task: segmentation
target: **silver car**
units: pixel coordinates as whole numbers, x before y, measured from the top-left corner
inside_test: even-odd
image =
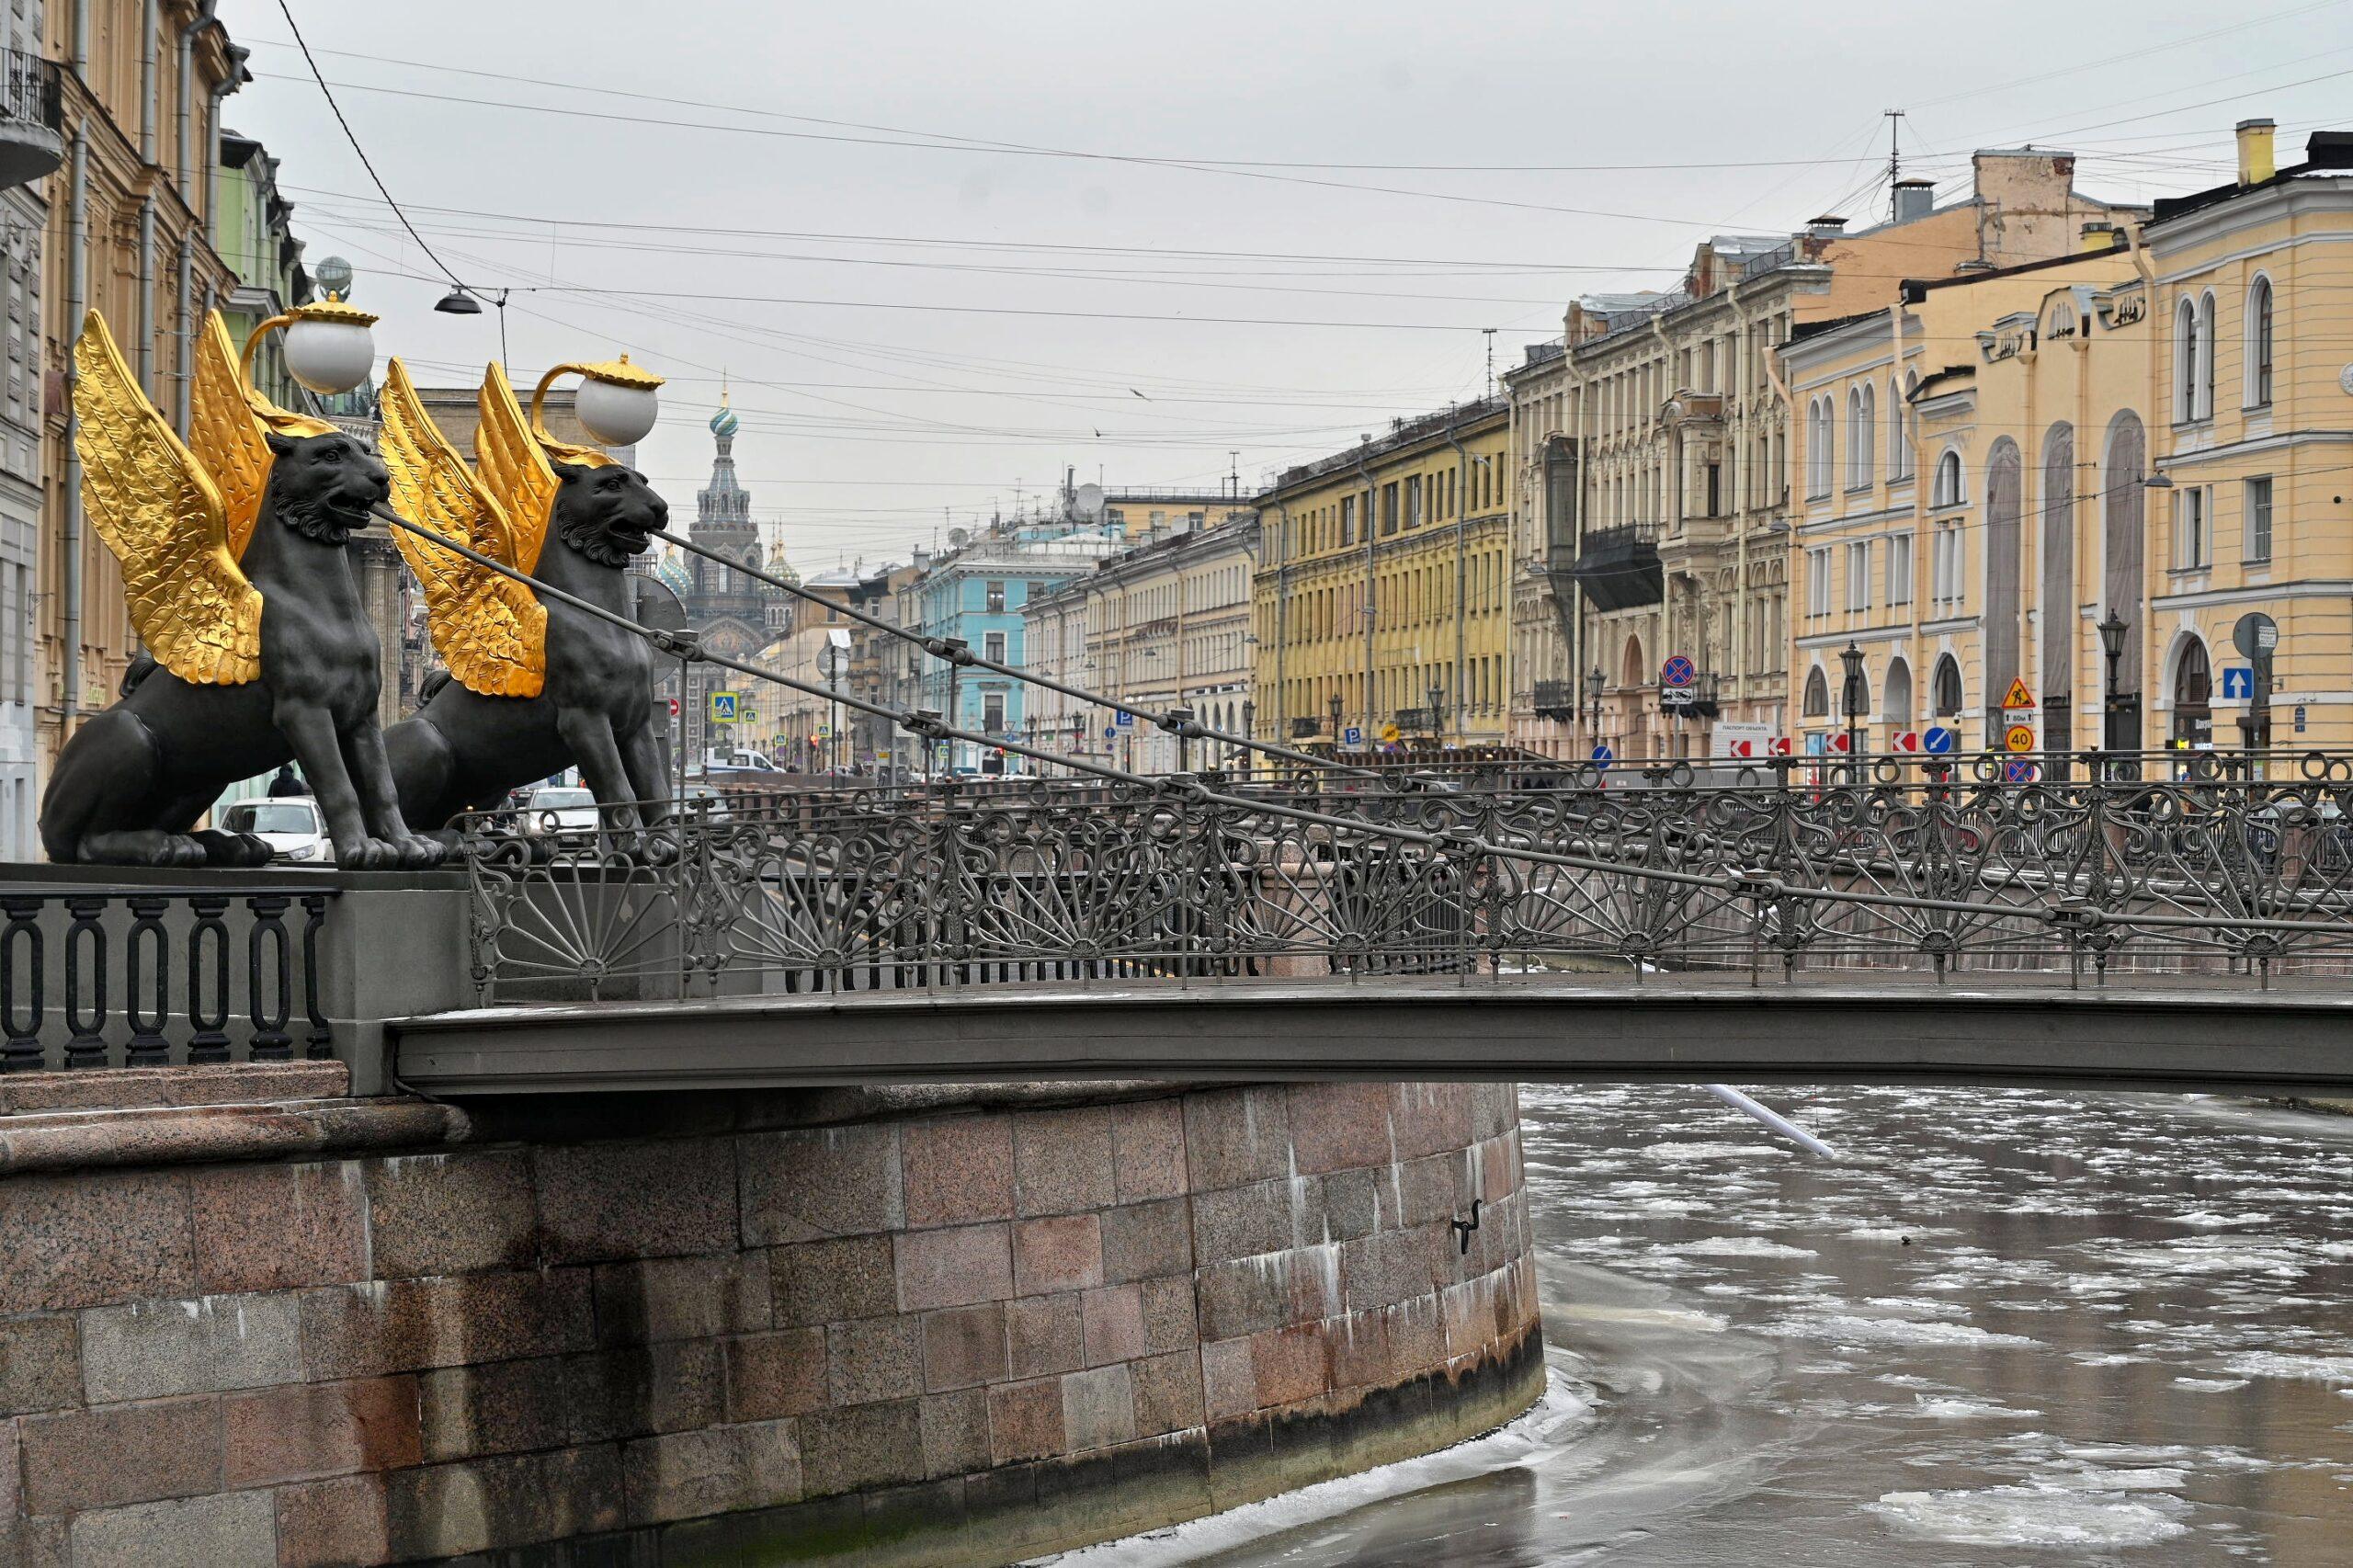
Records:
[[[228,806],[220,817],[223,831],[254,835],[270,845],[273,859],[299,862],[333,864],[334,849],[315,800],[306,797],[275,797],[267,799],[242,801]]]

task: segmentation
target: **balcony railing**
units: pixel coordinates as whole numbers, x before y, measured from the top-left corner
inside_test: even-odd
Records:
[[[1579,553],[1565,574],[1578,583],[1595,608],[1608,612],[1661,601],[1664,596],[1664,584],[1658,551],[1659,528],[1655,522],[1637,521],[1587,530],[1583,538]]]
[[[57,64],[20,50],[0,50],[0,187],[21,186],[55,171],[63,163],[62,103]]]
[[[1292,739],[1311,738],[1322,734],[1325,722],[1318,717],[1303,716],[1290,719],[1289,733]]]
[[[1574,682],[1563,680],[1537,680],[1533,686],[1532,709],[1537,717],[1561,722],[1572,722],[1577,714],[1577,695]]]

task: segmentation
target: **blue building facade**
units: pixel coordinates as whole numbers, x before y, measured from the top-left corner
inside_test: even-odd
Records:
[[[1027,661],[1022,609],[1032,597],[1086,573],[1126,545],[1116,526],[1035,522],[994,530],[932,561],[916,590],[921,629],[926,636],[962,639],[976,653],[1017,667]],[[942,713],[953,727],[996,740],[1025,738],[1030,692],[1019,680],[975,669],[955,670],[948,662],[926,657],[920,688],[920,706]],[[934,764],[969,774],[1028,773],[1035,770],[1025,759],[968,741],[939,748]]]

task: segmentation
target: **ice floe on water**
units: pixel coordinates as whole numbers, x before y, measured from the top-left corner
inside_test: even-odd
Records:
[[[2192,1392],[2225,1392],[2247,1386],[2249,1380],[2243,1378],[2200,1378],[2184,1376],[2174,1379],[2174,1385]]]
[[[1668,1244],[1654,1250],[1699,1256],[1775,1258],[1813,1258],[1820,1256],[1815,1251],[1752,1236],[1711,1236],[1692,1241]]]
[[[1990,1400],[1949,1396],[1934,1397],[1915,1394],[1917,1415],[1938,1420],[1966,1420],[2001,1418],[2020,1419],[2037,1417],[2042,1413],[2038,1410],[2013,1408]]]
[[[2228,1358],[2222,1363],[2224,1369],[2252,1378],[2274,1378],[2335,1383],[2353,1387],[2353,1355],[2324,1356],[2289,1354],[2268,1351],[2254,1351]]]
[[[2040,1343],[2029,1336],[1989,1331],[1969,1324],[1891,1317],[1869,1317],[1854,1313],[1793,1314],[1762,1327],[1759,1332],[1778,1336],[1824,1340],[1842,1345],[1895,1347],[1925,1346],[2029,1347]]]
[[[2173,1498],[2123,1497],[2078,1492],[2059,1486],[1999,1485],[1972,1490],[1890,1492],[1864,1506],[1902,1534],[1940,1542],[1995,1548],[2070,1548],[2111,1549],[2149,1545],[2186,1533],[2188,1506]]]

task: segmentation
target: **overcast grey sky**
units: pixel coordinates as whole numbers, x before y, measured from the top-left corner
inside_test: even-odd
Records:
[[[736,454],[757,511],[803,571],[885,557],[1058,482],[1065,463],[1110,484],[1244,483],[1483,388],[1487,326],[1499,369],[1552,332],[1570,295],[1668,284],[1708,233],[1785,231],[1828,209],[1863,220],[1885,212],[1886,109],[1905,108],[1904,168],[1961,189],[1971,147],[2032,142],[2078,150],[2083,188],[2131,199],[2211,184],[2229,172],[2233,122],[2260,113],[2281,121],[2283,163],[2311,128],[2353,123],[2353,0],[2154,1],[2129,11],[2068,0],[1502,4],[1211,0],[1150,7],[1093,0],[801,5],[766,0],[418,0],[366,7],[294,0],[295,14],[376,168],[434,248],[468,283],[517,289],[506,316],[517,369],[624,351],[672,378],[642,464],[683,516],[710,464],[709,418],[725,369],[743,424]],[[433,314],[447,282],[383,208],[307,74],[274,0],[225,0],[222,13],[257,77],[228,103],[226,122],[276,153],[310,257],[348,256],[384,352],[405,355],[422,380],[474,381],[497,347],[496,320]]]

